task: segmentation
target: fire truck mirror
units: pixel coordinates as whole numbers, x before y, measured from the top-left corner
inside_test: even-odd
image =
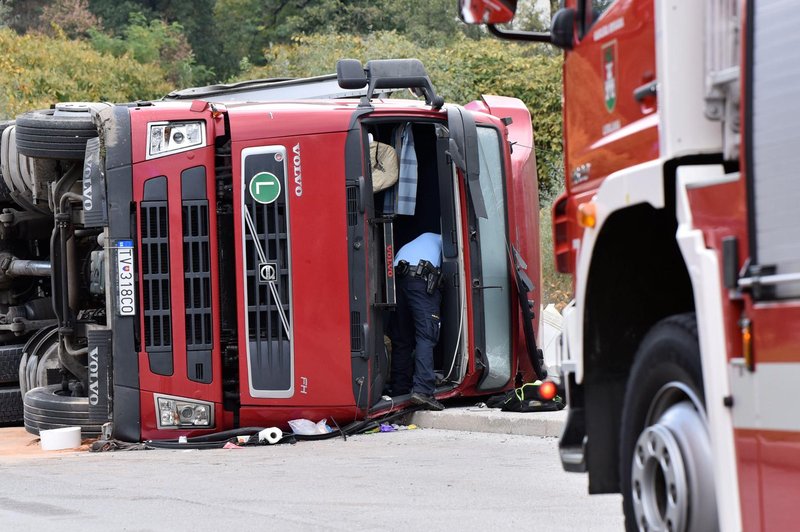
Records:
[[[468,24],[503,24],[511,21],[515,13],[517,0],[459,0],[459,15],[462,21]]]
[[[551,21],[551,43],[557,47],[566,50],[570,50],[573,48],[575,31],[576,13],[575,9],[571,8],[562,8],[555,13]]]

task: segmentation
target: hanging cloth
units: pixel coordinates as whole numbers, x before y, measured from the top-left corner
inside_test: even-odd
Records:
[[[399,181],[397,186],[387,190],[384,199],[384,214],[414,215],[415,210],[418,175],[418,168],[411,123],[403,125],[401,136],[399,154],[400,152]]]

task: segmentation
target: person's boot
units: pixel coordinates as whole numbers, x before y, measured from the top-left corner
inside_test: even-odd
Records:
[[[414,391],[411,395],[411,402],[414,404],[420,405],[424,407],[429,410],[436,411],[440,411],[444,410],[444,406],[440,402],[436,400],[434,396],[420,393]]]

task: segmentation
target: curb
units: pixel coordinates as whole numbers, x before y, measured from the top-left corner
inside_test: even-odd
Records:
[[[407,423],[416,425],[421,428],[464,431],[543,437],[560,437],[567,418],[567,411],[527,413],[505,412],[498,409],[471,407],[460,407],[458,408],[448,408],[441,412],[429,411],[418,411],[411,414],[407,419]]]

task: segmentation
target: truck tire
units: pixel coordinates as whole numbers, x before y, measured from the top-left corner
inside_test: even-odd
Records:
[[[18,152],[29,157],[44,159],[75,160],[80,161],[84,159],[87,140],[98,136],[97,130],[92,120],[88,104],[57,104],[54,109],[35,110],[18,116],[16,120],[16,143]]]
[[[89,408],[89,401],[87,397],[73,397],[62,393],[61,385],[51,385],[30,390],[24,395],[24,424],[27,431],[38,435],[40,430],[74,426],[79,426],[83,437],[91,437],[100,435],[102,424],[92,419]]]
[[[718,530],[713,474],[713,462],[704,403],[703,383],[695,313],[671,316],[657,323],[647,334],[640,345],[626,386],[620,437],[620,480],[627,531],[648,530],[697,531]]]
[[[19,386],[12,386],[10,387],[4,387],[0,388],[0,424],[17,424],[23,421],[23,404]]]
[[[23,345],[6,345],[0,347],[0,384],[15,383],[19,382],[19,367],[23,352]]]

